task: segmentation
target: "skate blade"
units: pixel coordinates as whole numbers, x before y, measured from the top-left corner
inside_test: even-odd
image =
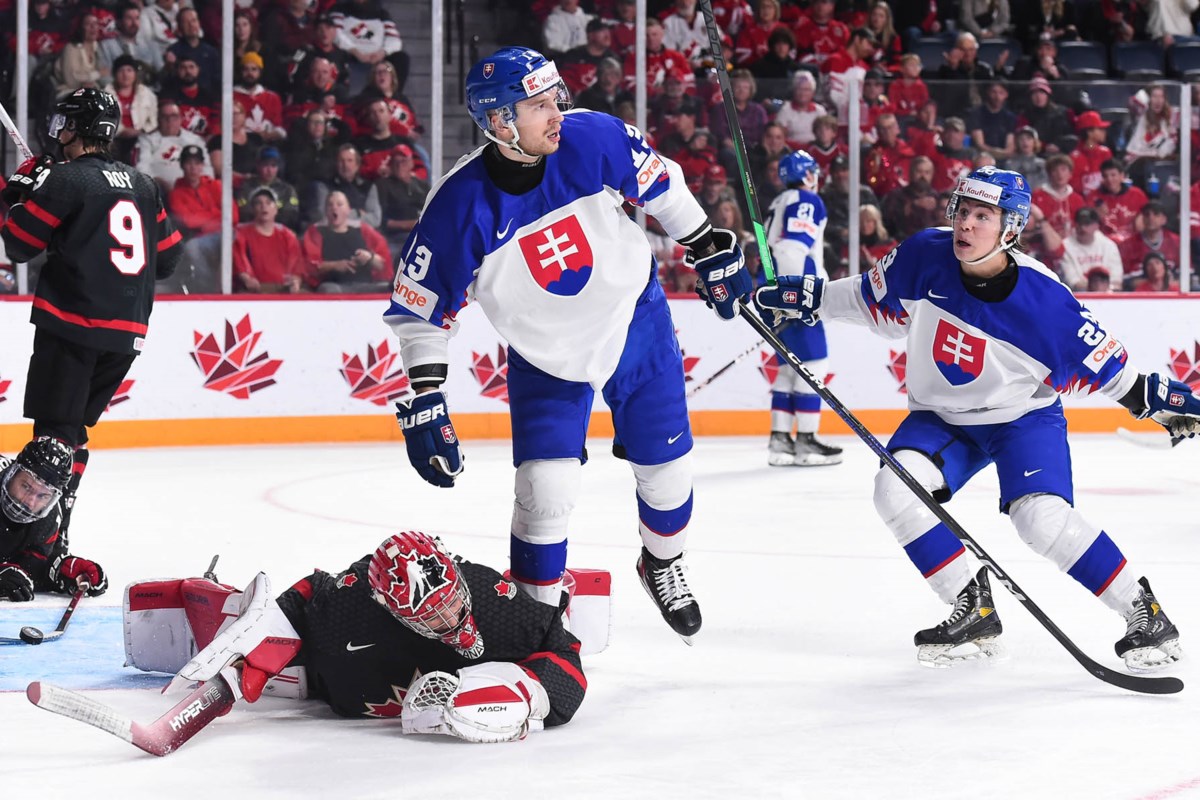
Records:
[[[768,465],[774,467],[780,467],[795,466],[795,458],[793,455],[784,453],[772,453],[768,455]]]
[[[842,463],[843,459],[842,454],[827,456],[823,455],[811,454],[812,455],[795,456],[793,465],[799,467],[807,467],[830,466]]]
[[[1184,655],[1177,639],[1162,643],[1156,647],[1137,648],[1126,652],[1123,656],[1127,669],[1135,673],[1152,673],[1163,669],[1181,660]]]
[[[917,658],[921,665],[932,668],[949,668],[968,661],[987,660],[999,660],[1007,657],[1007,651],[996,635],[991,637],[983,637],[961,645],[924,645],[918,646]]]
[[[689,646],[689,647],[694,646],[693,636],[686,636],[681,634],[677,634],[683,642]]]

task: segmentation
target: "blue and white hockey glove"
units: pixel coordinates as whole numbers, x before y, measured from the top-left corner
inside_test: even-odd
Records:
[[[697,293],[722,319],[731,320],[737,316],[736,302],[749,300],[753,287],[752,279],[745,267],[744,256],[734,234],[730,230],[714,228],[710,233],[717,252],[697,259],[690,251],[685,256],[685,264],[692,267],[698,274]]]
[[[822,301],[825,284],[825,280],[815,275],[777,276],[777,284],[760,287],[754,294],[754,301],[766,323],[774,328],[782,321],[788,319],[797,319],[810,326],[816,323],[818,310]]]
[[[1145,374],[1144,410],[1138,415],[1139,419],[1149,418],[1165,427],[1170,434],[1174,444],[1184,438],[1191,438],[1200,433],[1200,399],[1187,384],[1156,373]]]
[[[430,484],[445,488],[453,487],[455,477],[463,471],[463,458],[457,437],[449,417],[446,399],[442,391],[438,390],[417,395],[407,402],[396,402],[396,417],[405,438],[407,453],[411,463],[421,477]]]

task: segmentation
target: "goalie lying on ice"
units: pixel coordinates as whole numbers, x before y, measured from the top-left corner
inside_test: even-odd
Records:
[[[178,672],[173,685],[222,677],[239,697],[253,703],[263,694],[321,699],[342,716],[399,717],[404,734],[445,734],[480,743],[523,739],[530,731],[569,722],[582,701],[587,686],[580,662],[580,642],[562,626],[567,594],[558,608],[534,601],[498,572],[448,554],[437,539],[416,531],[390,536],[376,550],[336,576],[318,570],[272,600],[267,576],[261,572],[243,593],[209,580],[159,581],[130,585],[125,598],[126,663],[144,670]]]

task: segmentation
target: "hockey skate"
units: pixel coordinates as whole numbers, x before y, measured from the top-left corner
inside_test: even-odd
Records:
[[[1133,672],[1154,672],[1180,660],[1183,654],[1178,640],[1180,636],[1175,625],[1168,619],[1155,597],[1146,578],[1139,579],[1142,591],[1128,617],[1126,635],[1115,644],[1116,654],[1123,658],[1128,669]]]
[[[666,560],[657,559],[643,547],[637,566],[637,571],[643,586],[660,611],[667,624],[690,646],[692,637],[700,630],[702,621],[699,607],[686,582],[682,555]]]
[[[795,442],[789,433],[777,431],[771,431],[768,449],[768,466],[795,466]]]
[[[922,665],[932,667],[949,667],[964,661],[1004,656],[1004,649],[998,639],[1003,629],[994,605],[986,568],[981,568],[978,574],[957,597],[952,613],[946,620],[932,628],[919,631],[913,639],[918,648],[918,660]]]
[[[795,440],[794,451],[794,466],[823,466],[841,463],[843,459],[842,448],[826,444],[818,440],[814,433],[798,433]]]

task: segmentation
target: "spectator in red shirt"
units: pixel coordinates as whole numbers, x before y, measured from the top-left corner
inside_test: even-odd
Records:
[[[825,78],[825,87],[836,110],[840,126],[848,126],[849,85],[853,80],[861,87],[877,45],[877,40],[872,32],[864,28],[858,28],[853,31],[849,43],[846,48],[828,56],[821,65],[821,71]]]
[[[195,57],[184,55],[177,58],[174,70],[174,80],[166,84],[159,94],[160,104],[168,100],[175,101],[180,107],[183,128],[204,137],[213,135],[220,132],[220,119],[217,94],[200,82],[201,68]]]
[[[1151,251],[1144,256],[1141,267],[1141,274],[1132,283],[1131,290],[1137,292],[1179,292],[1179,283],[1172,277],[1163,254]]]
[[[242,56],[240,64],[241,83],[234,87],[234,100],[241,103],[246,113],[246,130],[262,137],[264,141],[270,142],[286,138],[286,131],[283,126],[282,99],[279,94],[265,87],[261,82],[264,64],[262,57],[257,52],[248,52]]]
[[[667,75],[674,71],[685,76],[687,80],[684,86],[693,87],[695,83],[688,60],[680,53],[668,48],[663,44],[664,30],[661,21],[654,17],[646,19],[646,71],[648,96],[653,96],[661,90]],[[631,53],[625,57],[624,70],[626,84],[625,88],[632,92],[636,87],[636,62],[635,55]]]
[[[934,173],[933,186],[936,191],[941,192],[949,190],[956,186],[959,178],[973,169],[976,165],[977,152],[972,148],[964,147],[966,128],[965,122],[959,117],[947,117],[944,123],[941,138],[942,144],[932,157],[934,164]]]
[[[860,271],[868,269],[892,250],[897,244],[896,240],[891,236],[883,221],[881,211],[877,206],[865,205],[860,208]]]
[[[889,88],[888,94],[897,114],[902,117],[916,115],[921,108],[930,98],[928,87],[921,78],[922,64],[920,56],[913,52],[900,57],[899,62],[901,75],[899,79],[893,81]]]
[[[167,208],[177,228],[184,237],[182,263],[191,265],[194,274],[190,277],[176,274],[193,291],[216,291],[220,253],[221,203],[222,190],[220,181],[207,176],[204,149],[195,145],[187,145],[180,153],[180,163],[183,173],[167,196]]]
[[[1047,159],[1046,164],[1048,183],[1044,186],[1035,190],[1032,195],[1032,203],[1040,209],[1045,219],[1061,238],[1067,238],[1077,211],[1086,205],[1082,195],[1073,188],[1071,179],[1074,168],[1074,163],[1069,156],[1060,153]]]
[[[862,97],[860,105],[860,126],[866,143],[873,143],[876,139],[876,123],[883,115],[895,113],[895,109],[885,91],[885,74],[877,69],[871,69],[865,74],[862,89]]]
[[[817,118],[813,123],[814,140],[807,146],[806,150],[820,166],[822,185],[828,180],[830,166],[836,158],[848,156],[848,146],[843,142],[838,140],[839,127],[836,117],[828,114]]]
[[[350,220],[351,207],[346,195],[339,191],[332,191],[326,200],[324,221],[310,226],[304,234],[303,248],[306,259],[312,266],[309,279],[319,293],[331,294],[344,293],[371,293],[388,291],[392,274],[390,265],[391,255],[385,238],[366,222],[352,224]]]
[[[624,59],[633,54],[636,48],[636,0],[616,0],[615,9],[616,18],[613,22],[610,33],[611,41],[611,47],[619,59]]]
[[[1109,158],[1100,167],[1101,181],[1099,188],[1084,197],[1087,204],[1095,207],[1100,214],[1102,231],[1119,245],[1135,234],[1135,220],[1138,214],[1149,200],[1140,188],[1126,183],[1126,172],[1121,163],[1115,159]]]
[[[1178,276],[1181,244],[1180,236],[1167,228],[1167,213],[1163,203],[1152,199],[1141,208],[1136,225],[1139,230],[1118,245],[1127,272],[1135,272],[1149,253],[1159,253],[1164,260],[1170,276]]]
[[[267,16],[259,31],[264,33],[264,54],[268,63],[268,81],[285,81],[287,67],[294,53],[309,46],[313,40],[315,16],[313,12],[311,0],[288,0],[275,6],[275,13]],[[281,83],[276,83],[275,88],[282,90]]]
[[[869,9],[864,26],[873,32],[877,37],[879,44],[873,56],[872,65],[880,69],[891,70],[897,66],[904,49],[901,38],[894,25],[893,13],[889,4],[883,0],[876,0]]]
[[[746,24],[737,35],[735,42],[734,61],[738,67],[748,67],[767,53],[769,36],[778,27],[783,25],[780,18],[781,7],[778,0],[760,0],[753,20]]]
[[[916,114],[915,124],[907,126],[906,139],[916,154],[928,156],[932,159],[941,143],[942,126],[938,124],[938,106],[937,101],[930,99],[921,105]]]
[[[254,221],[238,225],[233,246],[234,291],[257,293],[298,292],[302,289],[305,270],[305,262],[297,236],[286,227],[275,223],[279,200],[269,187],[263,186],[255,191],[250,201]]]
[[[1106,130],[1111,124],[1102,119],[1097,111],[1086,111],[1076,118],[1075,126],[1080,138],[1077,148],[1070,154],[1075,166],[1072,182],[1075,190],[1086,196],[1100,188],[1101,178],[1101,164],[1114,158],[1112,152],[1105,144]]]
[[[809,7],[807,16],[802,16],[794,29],[798,51],[808,54],[806,60],[819,66],[831,55],[844,51],[850,41],[851,31],[846,24],[834,18],[835,5],[833,0],[815,0]]]
[[[866,158],[866,182],[880,199],[907,183],[910,162],[916,155],[908,143],[901,139],[900,126],[895,114],[885,113],[878,118],[876,124],[876,144],[872,146]]]
[[[607,58],[615,58],[616,55],[611,48],[611,32],[609,26],[599,18],[592,18],[586,25],[586,42],[582,45],[572,49],[556,60],[560,74],[574,97],[595,83],[600,62]]]
[[[943,209],[939,204],[937,192],[931,187],[934,169],[932,160],[925,156],[916,156],[909,162],[909,177],[908,184],[895,189],[883,199],[883,217],[893,234],[903,240],[927,228],[942,225],[944,220]]]

